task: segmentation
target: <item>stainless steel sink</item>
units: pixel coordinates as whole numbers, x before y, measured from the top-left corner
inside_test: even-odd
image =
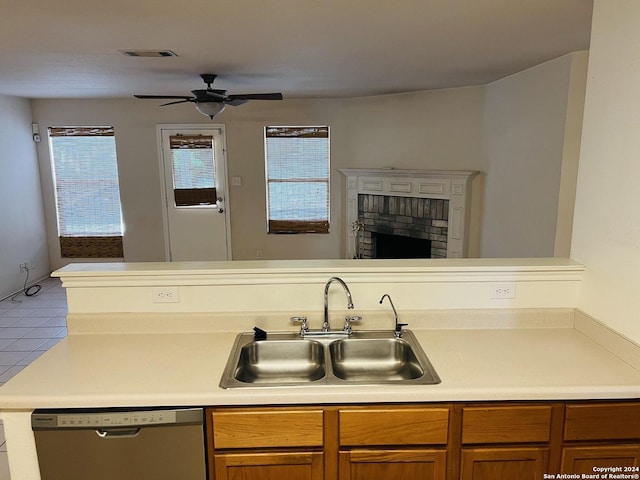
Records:
[[[425,373],[413,349],[405,340],[397,338],[384,338],[382,339],[355,339],[339,340],[330,344],[329,348],[334,374],[338,377],[345,380],[366,381],[374,381],[382,379],[386,381],[399,380],[407,380],[419,378]]]
[[[249,332],[237,336],[220,383],[222,388],[291,386],[302,385],[324,385],[377,384],[420,385],[441,383],[439,377],[412,332],[405,329],[402,338],[395,338],[392,331],[357,331],[347,338],[339,338],[328,335],[316,337],[312,340],[302,338],[296,333],[269,333],[267,339],[257,340]]]
[[[254,384],[283,385],[312,382],[321,379],[325,376],[325,350],[322,344],[315,341],[297,338],[286,338],[291,336],[286,335],[279,335],[280,338],[265,340],[253,340],[241,346],[238,350],[237,361],[234,360],[233,379],[244,384]]]

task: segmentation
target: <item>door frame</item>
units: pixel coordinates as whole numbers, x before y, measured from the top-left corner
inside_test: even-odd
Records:
[[[221,139],[222,157],[218,163],[221,171],[216,171],[217,178],[221,178],[224,183],[223,194],[223,214],[225,218],[226,250],[227,261],[232,260],[231,234],[230,227],[230,212],[229,185],[227,172],[226,141],[226,133],[224,124],[212,123],[206,124],[156,124],[156,130],[162,201],[162,211],[163,229],[165,252],[165,261],[171,261],[170,241],[168,215],[167,211],[168,207],[167,203],[166,174],[162,134],[163,130],[180,130],[184,131],[195,130],[219,130]]]

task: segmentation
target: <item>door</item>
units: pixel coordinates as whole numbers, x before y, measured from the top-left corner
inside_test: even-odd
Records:
[[[161,167],[163,176],[166,259],[170,261],[200,261],[231,260],[228,203],[226,199],[227,184],[226,177],[225,139],[223,125],[177,125],[165,126],[158,126],[158,136],[161,143]]]

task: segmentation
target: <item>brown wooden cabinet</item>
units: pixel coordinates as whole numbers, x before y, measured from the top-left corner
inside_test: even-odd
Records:
[[[462,450],[460,480],[509,480],[513,479],[524,480],[538,480],[542,478],[544,473],[548,472],[548,448],[541,448],[537,447],[529,448],[518,447],[512,448],[496,447],[488,448],[466,448]]]
[[[207,420],[210,478],[218,480],[281,480],[285,479],[306,480],[324,480],[324,411],[318,408],[291,408],[222,409],[207,409]]]
[[[462,407],[462,431],[461,436],[462,450],[460,466],[460,480],[466,480],[535,480],[542,478],[544,473],[548,472],[549,452],[553,408],[551,404],[501,405],[466,405]]]
[[[341,450],[339,454],[339,480],[390,480],[409,479],[432,480],[446,480],[446,450],[440,449],[422,449],[418,448],[408,449],[395,448],[391,449],[363,449]]]
[[[285,479],[306,480],[323,480],[324,476],[323,469],[323,454],[319,452],[278,452],[274,451],[266,452],[254,452],[238,453],[216,454],[214,458],[215,479],[220,480],[281,480]]]
[[[608,445],[573,447],[563,447],[562,457],[561,473],[594,475],[595,468],[612,467],[619,467],[619,468],[640,466],[640,444],[635,445]],[[639,473],[636,470],[627,472],[627,474]]]
[[[517,443],[546,443],[550,441],[552,405],[545,404],[543,405],[500,405],[466,406],[462,407],[462,443],[466,445],[471,444],[494,444]]]
[[[594,468],[613,467],[640,467],[640,402],[607,402],[605,403],[577,403],[567,405],[565,414],[561,468],[561,473],[594,474]],[[629,474],[640,473],[632,470],[625,473]]]
[[[447,456],[446,448],[448,440],[449,423],[451,408],[447,406],[431,406],[427,407],[390,407],[344,408],[339,410],[339,480],[388,480],[409,479],[446,480]]]
[[[210,480],[414,480],[535,480],[543,478],[545,473],[594,474],[594,467],[640,467],[640,401],[556,402],[510,402],[409,404],[401,405],[211,408],[207,409],[207,434]]]

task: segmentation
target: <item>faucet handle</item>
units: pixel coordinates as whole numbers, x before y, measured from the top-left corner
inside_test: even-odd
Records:
[[[397,338],[401,338],[402,336],[403,331],[402,328],[409,325],[406,323],[396,323],[395,325],[395,329],[394,336]]]
[[[343,331],[348,333],[350,335],[352,332],[352,328],[351,323],[357,322],[361,322],[363,317],[359,316],[346,316],[345,319],[345,324],[343,330]]]
[[[307,322],[307,317],[301,316],[292,316],[294,317],[290,317],[290,321],[296,323],[300,323],[300,336],[304,336],[309,330]]]

